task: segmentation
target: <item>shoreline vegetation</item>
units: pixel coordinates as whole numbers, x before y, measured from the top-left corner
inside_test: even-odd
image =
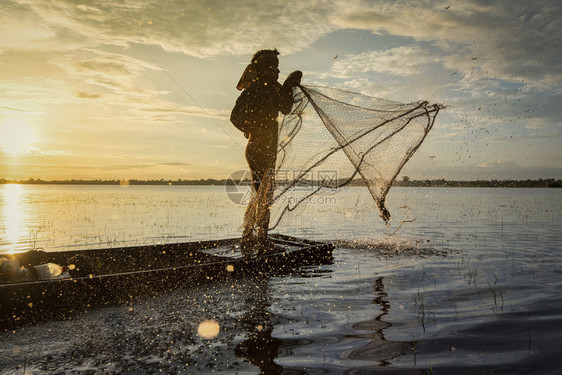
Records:
[[[156,180],[139,180],[135,179],[127,180],[79,180],[75,179],[69,180],[46,180],[30,178],[26,180],[16,180],[0,179],[0,184],[50,185],[121,185],[125,186],[134,185],[173,185],[196,186],[223,186],[227,184],[244,185],[249,185],[251,181],[247,180],[236,181],[224,179],[203,179],[185,180],[181,179],[175,180],[162,179]],[[405,175],[402,180],[398,180],[393,183],[393,186],[406,187],[480,187],[515,188],[519,187],[530,188],[558,188],[562,187],[562,180],[551,178],[546,179],[508,180],[448,180],[444,179],[428,180],[411,180]],[[354,180],[347,186],[364,186],[363,180]],[[309,181],[313,186],[317,184],[313,181]]]

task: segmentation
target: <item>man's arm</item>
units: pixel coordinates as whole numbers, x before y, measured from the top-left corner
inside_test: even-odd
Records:
[[[293,88],[301,83],[302,76],[302,72],[297,70],[291,73],[287,78],[283,84],[281,92],[280,105],[280,111],[285,115],[290,113],[294,101],[293,98]]]

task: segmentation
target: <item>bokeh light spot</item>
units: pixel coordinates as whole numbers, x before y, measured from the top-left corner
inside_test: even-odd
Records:
[[[199,324],[197,332],[199,336],[203,338],[208,339],[216,337],[219,333],[220,329],[220,327],[219,323],[214,320],[205,320]]]

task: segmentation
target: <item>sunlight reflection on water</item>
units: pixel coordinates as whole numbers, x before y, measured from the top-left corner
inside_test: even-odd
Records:
[[[24,188],[20,185],[12,184],[1,185],[0,202],[0,227],[2,230],[2,239],[0,242],[0,246],[5,246],[14,247],[21,242],[25,242],[29,239],[25,234],[27,229],[26,224],[27,216],[27,207],[25,207],[25,193]]]

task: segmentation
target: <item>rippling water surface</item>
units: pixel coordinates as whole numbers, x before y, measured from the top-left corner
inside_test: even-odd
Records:
[[[405,373],[515,373],[558,374],[562,369],[559,359],[562,324],[562,189],[495,189],[393,188],[388,198],[388,206],[393,216],[392,227],[384,227],[365,188],[348,188],[330,198],[315,202],[283,223],[278,232],[335,242],[334,261],[331,265],[303,268],[298,275],[208,283],[197,286],[184,285],[172,292],[138,300],[131,304],[95,310],[68,321],[54,321],[0,333],[0,374],[43,373],[212,373],[267,374],[330,373],[366,374],[378,371]],[[244,207],[233,204],[220,187],[133,186],[36,186],[0,185],[0,253],[41,247],[48,251],[238,237]],[[196,334],[199,323],[210,318],[220,324],[219,336],[204,340]]]

